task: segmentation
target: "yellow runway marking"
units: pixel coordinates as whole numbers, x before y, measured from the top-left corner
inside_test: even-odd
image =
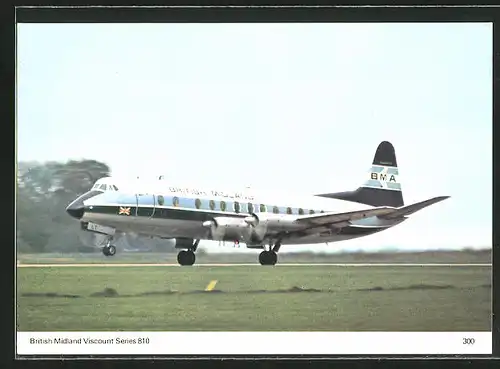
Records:
[[[213,280],[206,286],[205,291],[212,291],[216,285],[218,281],[217,280]]]

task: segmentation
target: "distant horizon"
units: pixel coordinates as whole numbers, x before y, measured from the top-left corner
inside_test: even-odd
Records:
[[[363,253],[400,252],[427,252],[441,251],[445,252],[454,251],[465,251],[469,250],[474,251],[492,250],[492,246],[483,245],[467,246],[449,245],[448,247],[432,246],[425,248],[427,249],[415,248],[403,248],[396,246],[381,246],[369,249],[364,246],[347,248],[345,247],[336,249],[333,242],[328,246],[321,244],[308,245],[304,244],[298,249],[294,251],[294,246],[284,247],[280,250],[280,254],[285,253]],[[212,245],[208,247],[200,243],[200,249],[204,249],[211,253],[232,253],[234,249],[240,250],[236,252],[255,252],[251,249],[247,249],[243,246],[240,248],[234,248],[228,245],[224,246]],[[231,251],[222,250],[230,247]],[[307,246],[309,246],[309,249],[302,249]],[[226,242],[226,244],[230,244],[230,242]]]
[[[492,250],[492,246],[483,244],[481,245],[470,245],[466,246],[462,245],[429,245],[424,249],[417,247],[401,247],[401,245],[376,245],[369,247],[355,243],[356,240],[345,241],[326,244],[319,244],[287,245],[283,246],[279,253],[330,253],[334,254],[339,253],[352,253],[361,252],[365,253],[396,252],[453,251],[463,251],[470,250],[475,251],[488,250]],[[249,249],[242,243],[240,247],[232,247],[233,243],[228,241],[220,243],[225,243],[225,246],[220,246],[218,241],[201,240],[199,245],[199,249],[211,253],[257,253],[262,250]],[[124,248],[135,249],[130,246],[126,240],[120,239],[117,244]]]
[[[441,253],[459,253],[464,252],[479,253],[488,251],[492,252],[492,247],[483,246],[485,247],[476,246],[478,247],[461,247],[454,249],[419,249],[383,248],[370,250],[362,249],[341,250],[319,251],[313,248],[294,251],[290,249],[283,249],[279,254],[329,254],[333,255],[338,254],[354,254],[361,253],[365,254],[396,253],[431,253],[436,252]],[[209,249],[201,247],[202,253],[205,252],[208,254],[225,254],[229,255],[246,254],[258,254],[262,250],[241,248],[233,248],[229,246],[223,247],[227,249],[231,248],[231,251],[227,250],[222,252],[218,252],[212,248]],[[90,254],[87,252],[70,252],[70,253],[51,251],[43,252],[25,252],[17,250],[17,253],[25,255],[48,254],[76,254],[83,255]],[[170,252],[162,251],[142,251],[139,249],[127,249],[125,248],[121,251],[130,254],[167,254]],[[92,254],[100,254],[99,250],[97,250]],[[237,249],[236,253],[232,252]]]

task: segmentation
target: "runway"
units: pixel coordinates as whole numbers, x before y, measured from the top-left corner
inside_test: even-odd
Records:
[[[421,264],[407,263],[352,263],[348,264],[334,263],[281,263],[275,265],[276,267],[297,266],[311,267],[316,266],[349,267],[492,267],[492,264],[480,263],[471,263],[467,264],[451,263],[446,264],[442,263]],[[79,264],[75,263],[65,264],[22,264],[18,263],[16,267],[25,268],[48,268],[71,267],[182,267],[176,263],[110,263],[105,264],[99,263],[93,263]],[[257,263],[247,263],[233,264],[229,263],[225,264],[212,263],[210,264],[196,264],[191,267],[230,267],[253,266],[262,267]]]

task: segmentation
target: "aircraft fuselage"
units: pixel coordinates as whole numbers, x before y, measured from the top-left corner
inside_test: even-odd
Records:
[[[85,200],[85,211],[81,220],[115,228],[123,232],[134,232],[168,238],[212,239],[202,223],[218,217],[246,218],[253,213],[257,214],[266,213],[297,216],[322,213],[351,211],[374,208],[372,206],[346,201],[321,198],[313,196],[295,196],[294,201],[283,196],[266,196],[240,195],[237,199],[233,193],[225,193],[221,196],[203,196],[202,190],[190,190],[196,194],[182,193],[166,189],[166,191],[149,194],[136,194],[132,195],[120,192],[105,192]],[[381,231],[401,222],[384,220],[377,217],[371,217],[351,222],[352,224],[341,228],[325,227],[310,234],[306,231],[283,238],[282,244],[301,244],[335,242],[368,235]],[[235,241],[235,238],[224,238],[223,241]]]

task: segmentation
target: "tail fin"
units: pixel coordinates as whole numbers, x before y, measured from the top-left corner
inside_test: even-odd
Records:
[[[383,206],[400,207],[404,205],[401,186],[398,179],[399,174],[397,164],[395,152],[393,145],[387,141],[383,141],[379,145],[376,151],[370,171],[366,180],[357,190],[353,191],[335,193],[321,194],[316,196],[338,199],[360,203],[372,206]]]

